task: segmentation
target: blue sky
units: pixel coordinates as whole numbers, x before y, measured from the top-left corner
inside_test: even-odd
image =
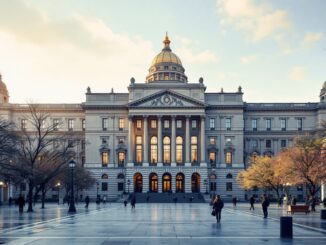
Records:
[[[325,40],[326,16],[323,12],[326,8],[326,1],[320,0],[278,0],[274,1],[236,0],[137,0],[103,1],[79,0],[70,1],[58,0],[54,1],[34,0],[2,0],[0,4],[0,71],[9,90],[12,102],[24,102],[31,100],[38,102],[83,102],[87,85],[97,92],[108,92],[113,87],[116,92],[126,92],[131,77],[135,77],[137,82],[144,82],[152,58],[161,50],[164,33],[168,31],[171,41],[171,48],[182,60],[189,82],[197,82],[199,77],[203,77],[208,92],[218,92],[223,87],[225,91],[235,91],[240,84],[243,88],[245,102],[294,102],[317,101],[322,84],[326,79],[326,45]]]

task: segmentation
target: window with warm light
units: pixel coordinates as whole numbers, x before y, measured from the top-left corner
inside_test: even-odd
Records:
[[[136,136],[136,163],[142,163],[142,137],[140,136]]]
[[[180,164],[181,163],[183,162],[183,138],[181,136],[177,136],[179,137],[176,137],[176,162]]]
[[[215,145],[216,141],[215,143],[215,138],[214,137],[210,137],[209,140],[209,144],[211,145]]]
[[[169,128],[170,127],[169,124],[170,126],[170,121],[168,120],[164,120],[164,128]]]
[[[136,127],[139,131],[142,127],[142,121],[140,120],[136,120]]]
[[[157,163],[158,156],[157,152],[158,146],[157,147],[158,141],[156,136],[153,136],[151,139],[150,144],[151,142],[150,151],[150,162],[153,163]]]
[[[228,152],[230,151],[226,152],[226,157],[225,155],[226,160],[226,164],[232,164],[232,152]]]
[[[109,153],[107,152],[102,152],[102,166],[107,166],[109,163]]]
[[[191,160],[194,164],[195,163],[198,161],[198,140],[197,136],[192,136],[191,139]]]
[[[215,163],[216,161],[216,153],[213,151],[212,150],[209,154],[209,157],[210,163]]]
[[[118,155],[118,163],[119,165],[123,165],[125,162],[125,152],[119,152]]]
[[[166,135],[163,139],[163,162],[165,163],[169,163],[171,162],[170,153],[171,148],[170,143],[170,138],[167,136]]]
[[[119,118],[119,130],[122,131],[123,130],[125,126],[125,122],[124,118]]]
[[[157,121],[155,120],[151,120],[151,127],[152,129],[156,129],[157,127]]]

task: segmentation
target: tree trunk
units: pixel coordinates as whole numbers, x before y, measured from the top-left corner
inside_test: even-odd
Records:
[[[30,180],[29,183],[28,199],[28,207],[27,212],[33,212],[33,194],[34,184],[32,180]]]
[[[42,186],[42,204],[41,208],[44,209],[45,205],[45,195],[46,193],[45,188],[46,187]]]

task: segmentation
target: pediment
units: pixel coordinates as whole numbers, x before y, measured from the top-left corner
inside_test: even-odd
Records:
[[[129,102],[129,107],[162,107],[204,107],[205,103],[202,102],[181,94],[169,90],[165,90],[142,98],[137,100],[130,103]]]

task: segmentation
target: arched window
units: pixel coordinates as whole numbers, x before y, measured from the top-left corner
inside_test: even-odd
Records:
[[[124,177],[124,174],[120,173],[119,175],[118,173],[117,179],[122,179],[123,181]]]
[[[183,138],[181,136],[177,136],[179,137],[176,137],[176,162],[178,163],[182,163],[183,161]]]
[[[158,158],[157,151],[157,147],[158,141],[156,136],[154,136],[151,138],[150,145],[151,143],[150,150],[150,162],[153,163],[157,163],[157,156]]]
[[[107,174],[103,174],[101,178],[104,179],[108,179],[108,175]]]
[[[167,136],[166,135],[163,139],[163,159],[164,163],[169,163],[171,162],[170,155],[170,149],[171,151],[170,142],[170,138]]]
[[[142,136],[136,136],[136,163],[141,163],[142,161]]]
[[[197,136],[192,136],[191,139],[191,161],[192,163],[196,163],[198,160],[198,147],[197,143],[198,139]]]
[[[232,179],[233,177],[231,173],[228,173],[226,176],[227,179]]]

